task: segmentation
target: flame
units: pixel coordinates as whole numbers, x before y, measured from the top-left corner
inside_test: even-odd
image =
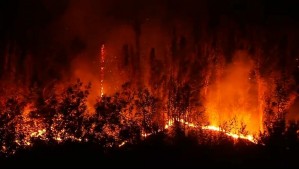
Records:
[[[61,137],[54,137],[55,140],[59,142],[62,142],[63,141]]]
[[[25,105],[23,112],[23,116],[27,116],[25,117],[29,116],[29,113],[37,109],[35,108],[33,103],[29,103]]]
[[[249,135],[237,134],[229,132],[227,132],[219,127],[215,126],[202,126],[201,129],[206,130],[208,130],[220,132],[224,132],[226,135],[231,137],[235,139],[244,139],[256,144],[257,144],[257,140],[254,139],[253,135]]]
[[[34,132],[30,134],[30,137],[38,137],[42,136],[46,133],[46,129],[41,129],[43,130],[39,130],[36,132]]]
[[[205,104],[208,120],[212,126],[221,126],[223,123],[228,122],[234,123],[233,125],[235,134],[239,128],[244,124],[246,124],[246,130],[251,133],[258,133],[262,128],[263,120],[262,122],[263,107],[262,107],[264,90],[262,86],[262,80],[256,70],[254,62],[249,55],[248,52],[240,50],[235,52],[231,63],[225,63],[223,56],[219,56],[219,64],[211,66],[212,77],[208,77],[209,83],[206,88],[206,92],[204,98],[206,98],[204,105]],[[230,136],[234,137],[236,136],[232,135]]]
[[[235,139],[242,139],[247,140],[255,144],[257,144],[257,140],[255,139],[254,139],[253,135],[248,135],[238,134],[230,132],[224,130],[219,127],[211,125],[203,126],[199,126],[193,123],[188,122],[183,119],[180,119],[179,122],[188,126],[189,127],[196,128],[200,128],[204,130],[208,130],[212,131],[221,132],[225,133],[226,135]],[[168,120],[168,122],[165,126],[165,129],[167,129],[171,126],[173,125],[173,120]]]
[[[143,138],[144,137],[145,138],[153,134],[154,133],[145,133],[145,132],[141,134]]]
[[[124,146],[127,142],[128,141],[124,141],[118,146],[120,147]]]

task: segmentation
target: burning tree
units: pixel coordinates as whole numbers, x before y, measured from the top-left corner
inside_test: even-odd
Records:
[[[288,80],[286,76],[282,76],[284,77],[277,79],[275,83],[275,87],[273,92],[270,96],[266,98],[266,106],[264,112],[264,116],[265,120],[264,122],[265,130],[261,137],[262,141],[267,145],[271,146],[272,147],[280,147],[284,148],[286,145],[286,133],[287,131],[290,136],[290,133],[294,127],[294,123],[291,123],[288,130],[287,129],[287,121],[286,119],[287,109],[290,103],[290,94],[291,96],[290,90],[291,84],[289,80]]]
[[[156,101],[154,97],[150,95],[149,91],[145,89],[143,90],[139,90],[136,102],[137,110],[135,117],[136,118],[140,117],[138,118],[141,120],[137,120],[141,122],[140,126],[142,126],[142,130],[144,134],[145,137],[146,135],[146,133],[152,133],[153,131],[152,126],[153,128],[153,117],[156,111],[156,106],[155,108]]]

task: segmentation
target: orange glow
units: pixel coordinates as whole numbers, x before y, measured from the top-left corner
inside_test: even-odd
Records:
[[[199,126],[193,123],[187,122],[186,122],[182,119],[180,119],[179,122],[188,126],[188,127],[195,128],[200,128],[204,130],[208,130],[212,131],[221,132],[225,133],[226,135],[235,139],[244,139],[256,144],[257,144],[257,140],[252,136],[254,135],[248,135],[238,134],[226,131],[225,130],[220,128],[220,127],[210,125],[206,126]],[[173,125],[173,121],[171,120],[170,119],[166,125],[165,124],[165,129],[167,129]]]
[[[224,132],[226,135],[231,137],[235,139],[245,139],[253,143],[257,144],[257,142],[254,138],[253,135],[248,135],[238,134],[227,132],[226,131],[221,129],[220,127],[212,126],[202,126],[201,128],[204,130],[210,130],[220,132]]]
[[[32,111],[36,110],[33,103],[30,103],[26,104],[25,108],[24,106],[23,116],[29,116],[29,113]]]
[[[207,91],[205,96],[206,100],[205,102],[206,112],[211,126],[231,125],[230,126],[225,126],[231,128],[231,132],[238,133],[238,131],[245,123],[247,132],[254,134],[258,132],[262,129],[263,118],[262,120],[263,109],[262,105],[263,91],[261,80],[256,73],[254,65],[248,53],[244,51],[237,51],[234,56],[232,63],[226,64],[220,59],[219,65],[212,67],[216,79],[211,79],[206,89]],[[251,73],[255,71],[256,76],[251,77]],[[232,138],[237,136],[231,134]]]

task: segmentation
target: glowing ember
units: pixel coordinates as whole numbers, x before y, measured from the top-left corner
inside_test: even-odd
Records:
[[[104,68],[105,60],[105,47],[104,43],[101,47],[100,58],[100,96],[102,97],[104,93],[104,89],[103,85],[104,79],[104,70],[105,66]]]
[[[142,136],[145,138],[153,134],[154,133],[142,133]]]
[[[58,137],[54,137],[55,140],[59,142],[63,141],[62,138]]]
[[[46,129],[41,129],[43,130],[39,130],[36,132],[31,133],[31,135],[29,136],[33,137],[37,137],[42,136],[46,133]]]
[[[126,141],[122,142],[119,146],[120,147],[124,146],[127,142],[128,141]]]

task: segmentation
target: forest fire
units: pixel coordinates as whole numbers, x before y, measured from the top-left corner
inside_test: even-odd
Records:
[[[162,96],[168,95],[166,100],[161,99],[159,94],[154,95],[154,91],[157,90],[157,83],[149,84],[150,91],[147,89],[138,90],[139,80],[124,84],[120,91],[112,95],[104,96],[104,88],[103,83],[105,79],[104,70],[105,59],[110,57],[106,55],[105,46],[102,44],[100,58],[100,98],[94,108],[89,108],[87,100],[89,93],[90,86],[83,86],[83,83],[79,81],[59,92],[53,91],[52,95],[44,99],[43,105],[38,105],[37,100],[31,100],[26,104],[26,99],[22,100],[17,97],[15,99],[5,98],[2,99],[2,106],[9,116],[3,116],[3,121],[9,120],[3,124],[2,131],[8,137],[9,133],[14,134],[15,141],[8,144],[16,144],[11,151],[14,153],[18,147],[25,147],[33,145],[34,139],[38,139],[46,141],[54,140],[59,143],[69,140],[77,142],[88,141],[93,140],[112,139],[112,142],[106,142],[108,148],[114,145],[121,147],[127,143],[132,139],[121,135],[125,132],[131,132],[133,127],[139,128],[140,134],[143,139],[158,132],[163,132],[163,130],[172,127],[175,121],[192,128],[205,130],[223,133],[229,137],[236,139],[243,139],[258,144],[257,138],[252,136],[263,130],[261,123],[263,123],[259,117],[264,115],[259,111],[262,104],[265,111],[267,100],[261,100],[260,93],[274,92],[273,97],[282,100],[273,100],[282,105],[274,114],[272,118],[279,118],[279,113],[288,107],[294,99],[288,99],[291,97],[278,92],[286,92],[284,88],[277,88],[279,84],[275,84],[271,89],[268,85],[268,92],[260,87],[255,70],[254,62],[246,52],[242,51],[238,51],[232,59],[233,61],[225,66],[221,62],[217,65],[208,66],[207,70],[211,72],[206,75],[206,86],[199,89],[205,100],[203,105],[205,110],[203,115],[197,110],[202,108],[194,106],[198,101],[190,102],[193,96],[197,96],[198,94],[191,93],[189,84],[179,84],[172,79],[179,78],[179,74],[169,76],[169,81],[168,88],[161,91]],[[7,152],[7,143],[3,143],[2,148],[2,152]],[[94,110],[91,115],[85,115],[88,110]],[[167,101],[165,108],[157,107]],[[157,72],[150,76],[154,79]],[[8,127],[12,122],[15,126]],[[231,84],[234,79],[239,79],[232,84]],[[32,92],[27,97],[33,97]],[[25,101],[25,107],[20,103]],[[218,60],[225,60],[219,56]],[[131,133],[132,136],[138,133]],[[151,57],[155,57],[153,52]],[[163,123],[166,123],[163,128]]]
[[[181,146],[193,141],[197,147],[225,147],[231,144],[232,149],[241,145],[263,147],[279,151],[299,149],[299,52],[298,47],[299,37],[297,21],[299,17],[283,15],[277,19],[268,11],[276,12],[280,5],[267,8],[264,2],[237,2],[228,0],[224,2],[192,1],[144,1],[131,0],[122,2],[114,0],[110,1],[103,0],[50,2],[41,0],[28,3],[20,1],[4,3],[0,11],[0,16],[8,16],[0,30],[4,35],[0,39],[0,157],[9,157],[20,150],[32,149],[41,145],[61,145],[75,143],[82,144],[95,144],[105,152],[109,150],[120,151],[130,146],[141,145],[160,139],[171,145]]]

